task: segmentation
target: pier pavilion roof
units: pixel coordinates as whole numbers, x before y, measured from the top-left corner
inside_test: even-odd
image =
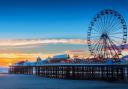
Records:
[[[61,54],[53,56],[53,59],[62,59],[60,58],[64,59],[67,58],[65,59],[69,58],[69,55],[65,54]]]

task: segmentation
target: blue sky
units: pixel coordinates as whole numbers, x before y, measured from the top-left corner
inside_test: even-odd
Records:
[[[128,14],[127,9],[128,1],[126,0],[1,0],[0,3],[0,38],[3,39],[13,39],[22,38],[20,39],[29,38],[76,38],[85,38],[86,40],[86,34],[89,23],[94,15],[99,11],[105,9],[113,9],[118,11],[123,15],[126,20],[128,20],[128,18],[126,17]]]

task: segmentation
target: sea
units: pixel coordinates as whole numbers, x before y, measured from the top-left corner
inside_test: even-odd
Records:
[[[47,78],[37,76],[33,75],[23,75],[19,74],[21,75],[11,74],[0,74],[0,89],[128,89],[128,82],[118,81],[114,81],[112,82],[108,81],[104,81],[88,80],[79,80],[63,79]]]

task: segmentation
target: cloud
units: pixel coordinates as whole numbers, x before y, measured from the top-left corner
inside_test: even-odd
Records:
[[[78,39],[21,39],[17,40],[1,40],[0,42],[0,46],[29,46],[30,44],[30,46],[34,45],[47,44],[56,44],[60,43],[65,44],[87,44],[87,41],[86,40]]]

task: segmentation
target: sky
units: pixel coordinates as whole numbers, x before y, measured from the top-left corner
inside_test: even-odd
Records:
[[[117,11],[121,13],[126,21],[127,23],[128,21],[128,0],[0,0],[0,43],[1,41],[0,48],[0,66],[7,66],[15,62],[20,60],[24,60],[28,59],[32,61],[38,56],[40,56],[43,58],[56,54],[61,53],[65,53],[70,50],[81,50],[81,52],[84,52],[84,56],[88,57],[89,55],[87,44],[86,40],[88,27],[91,20],[96,13],[102,10],[107,9],[112,9]]]

